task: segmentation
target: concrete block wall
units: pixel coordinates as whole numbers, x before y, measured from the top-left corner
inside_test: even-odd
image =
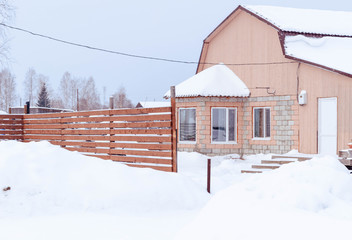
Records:
[[[233,153],[244,154],[269,153],[284,153],[294,149],[298,149],[299,134],[298,109],[298,104],[295,96],[270,96],[266,97],[244,98],[197,97],[199,98],[176,98],[176,105],[177,109],[182,108],[187,108],[191,107],[196,109],[197,134],[197,142],[190,144],[178,143],[178,147],[179,151],[198,152],[209,155],[221,155]],[[237,144],[227,144],[211,143],[211,107],[232,107],[237,108]],[[271,136],[269,140],[259,140],[253,139],[253,107],[270,107],[271,111]]]

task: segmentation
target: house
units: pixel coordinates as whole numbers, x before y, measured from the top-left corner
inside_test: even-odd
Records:
[[[239,6],[204,40],[196,75],[176,86],[176,106],[178,110],[178,150],[183,151],[195,151],[211,155],[234,153],[246,154],[271,152],[276,153],[284,153],[294,149],[304,153],[336,154],[338,150],[345,149],[352,138],[352,24],[352,12],[299,9],[267,6]],[[164,97],[169,97],[169,91]],[[233,75],[229,74],[230,69]]]

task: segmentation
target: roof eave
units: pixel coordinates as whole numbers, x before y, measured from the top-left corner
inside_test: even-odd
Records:
[[[288,55],[285,54],[285,57],[289,59],[304,63],[318,67],[332,72],[341,74],[342,75],[346,76],[350,78],[352,78],[352,74],[348,73],[332,68],[322,65],[312,62],[299,58],[298,58]]]
[[[342,75],[352,78],[352,74],[341,71],[324,65],[319,64],[299,58],[291,56],[286,53],[285,42],[285,37],[288,35],[287,32],[283,31],[279,31],[278,34],[279,40],[283,54],[285,57],[285,58],[299,62],[300,62],[315,66],[329,71],[341,74]],[[299,34],[298,32],[297,34]]]

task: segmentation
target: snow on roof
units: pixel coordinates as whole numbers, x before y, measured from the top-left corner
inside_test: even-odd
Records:
[[[136,105],[138,106],[139,105],[144,108],[149,108],[166,107],[170,107],[171,105],[172,104],[168,101],[143,101],[145,102],[140,102]]]
[[[294,36],[285,36],[285,49],[286,55],[290,56],[311,62],[340,71],[350,74],[352,74],[352,63],[351,59],[352,53],[352,38],[340,37],[331,37],[313,38],[300,35]]]
[[[208,97],[212,96],[225,97],[249,97],[250,93],[249,89],[239,77],[231,70],[227,66],[223,64],[218,64],[204,70],[179,84],[175,87],[176,97],[196,97],[201,96]],[[170,90],[164,95],[165,99],[170,97]]]
[[[271,6],[256,6],[251,5],[247,6],[241,6],[256,15],[266,20],[280,29],[286,31],[308,33],[333,35],[352,36],[352,12],[308,9],[302,9]]]
[[[7,112],[0,110],[0,115],[9,114]]]

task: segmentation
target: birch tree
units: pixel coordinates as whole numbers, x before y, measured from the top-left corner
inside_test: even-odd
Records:
[[[33,104],[35,103],[37,99],[38,85],[38,77],[36,72],[33,68],[29,68],[26,73],[25,79],[24,82],[24,99],[27,101],[31,101],[29,102]]]
[[[90,110],[101,109],[100,97],[96,88],[94,78],[90,77],[89,79],[82,79],[80,83],[79,94],[79,109],[82,110]]]
[[[133,108],[133,105],[130,99],[128,99],[125,88],[124,87],[120,87],[117,92],[116,92],[112,95],[114,99],[114,104],[115,108]]]
[[[16,87],[15,78],[7,68],[4,68],[0,73],[0,109],[4,111],[7,111],[10,106],[13,106],[16,96]]]
[[[76,109],[77,105],[77,95],[78,83],[78,79],[74,78],[69,72],[65,72],[60,81],[59,90],[62,100],[63,107],[69,109]]]
[[[15,12],[13,6],[11,5],[9,0],[0,0],[0,22],[5,24],[13,18]],[[8,41],[6,37],[6,29],[3,25],[0,28],[0,40],[1,38],[0,45],[0,63],[4,64],[4,61],[8,59]]]

